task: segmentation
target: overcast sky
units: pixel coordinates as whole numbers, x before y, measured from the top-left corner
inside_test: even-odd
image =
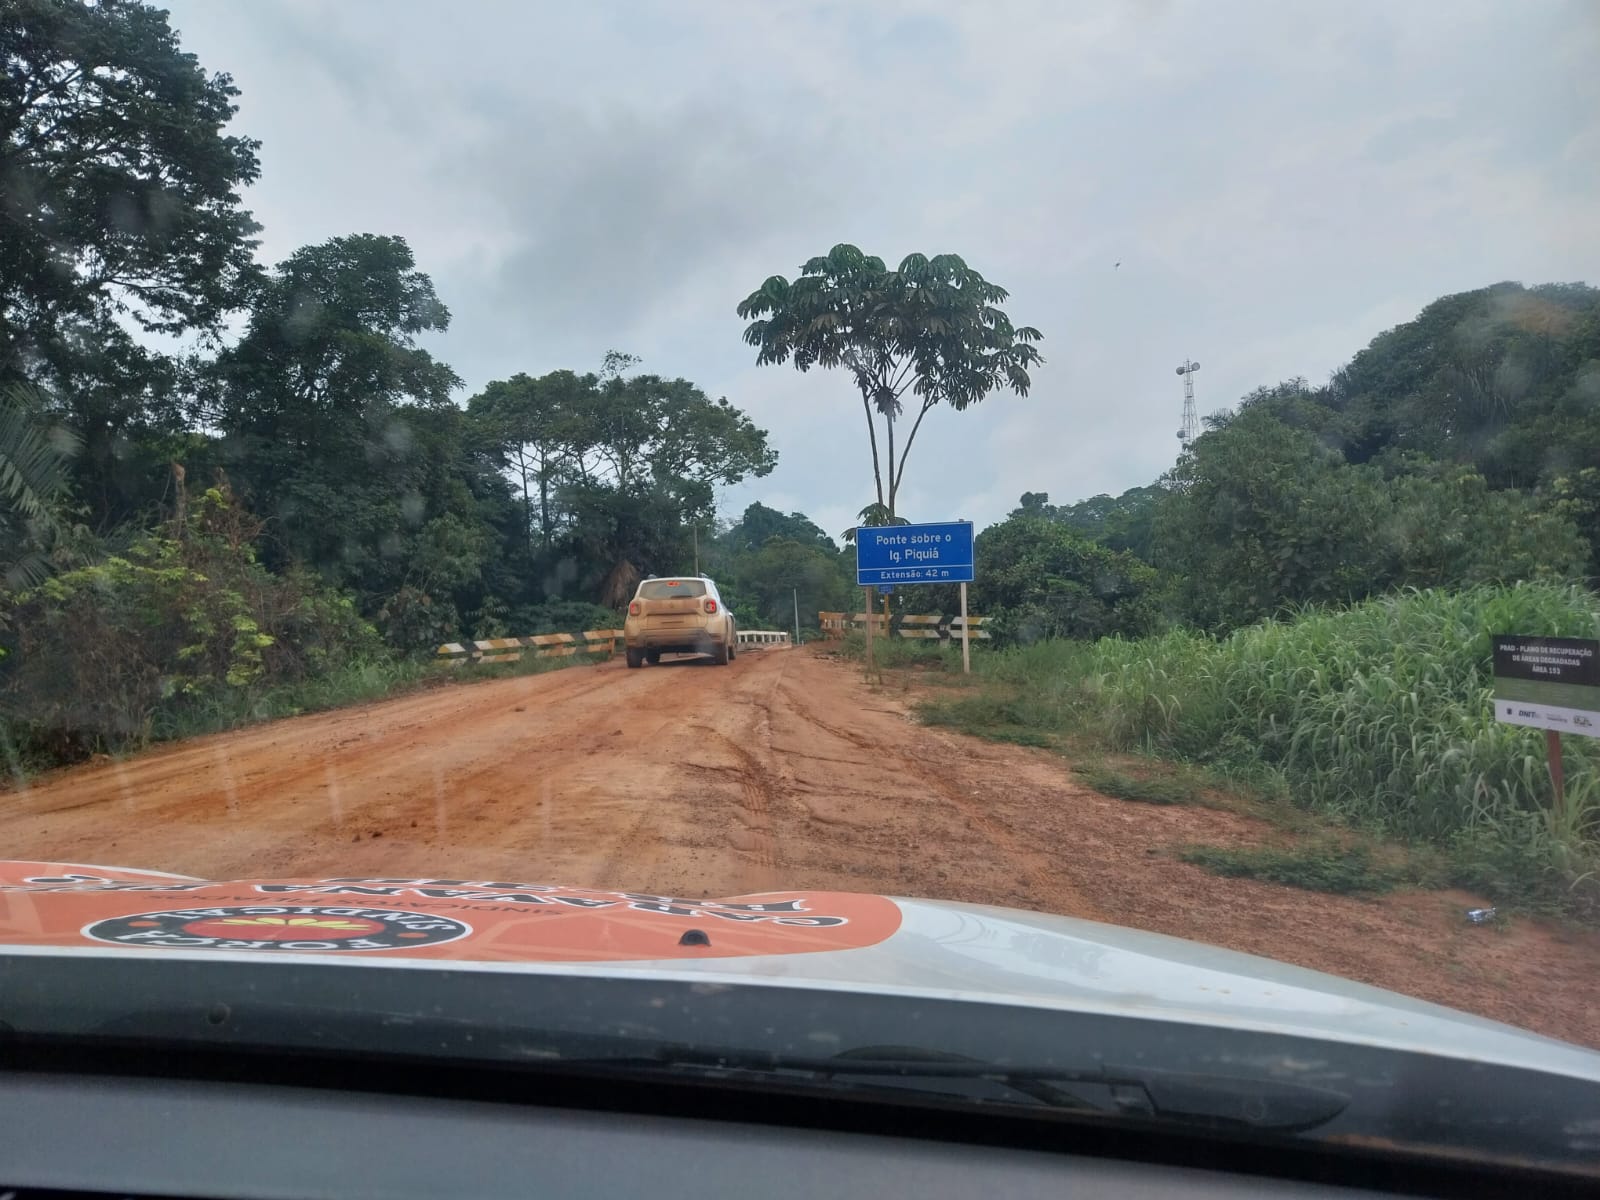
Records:
[[[971,0],[586,0],[585,4],[387,0],[230,3],[188,0],[169,5],[184,46],[209,70],[230,72],[243,93],[234,131],[262,139],[263,178],[245,197],[264,229],[262,259],[276,263],[300,245],[359,231],[404,236],[454,315],[450,331],[429,344],[475,390],[517,371],[594,370],[611,347],[642,355],[645,371],[687,378],[749,411],[781,455],[776,472],[723,493],[725,513],[754,501],[809,514],[835,536],[873,494],[863,415],[847,377],[754,366],[734,306],[763,280],[847,240],[894,263],[910,252],[953,252],[1010,292],[1009,315],[1042,331],[1045,362],[1027,399],[999,393],[967,413],[934,412],[919,436],[898,508],[914,520],[999,519],[1029,490],[1062,502],[1149,483],[1175,459],[1182,392],[1174,367],[1192,356],[1201,414],[1229,405],[1254,387],[1299,375],[1318,383],[1368,341],[1438,296],[1503,280],[1600,282],[1600,11],[1594,0],[1339,0],[1335,3]]]

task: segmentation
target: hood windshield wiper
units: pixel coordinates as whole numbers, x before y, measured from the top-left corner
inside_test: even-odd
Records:
[[[948,1098],[985,1102],[982,1094],[935,1088],[938,1081],[994,1085],[1047,1107],[1179,1121],[1216,1127],[1293,1133],[1313,1129],[1337,1117],[1350,1103],[1349,1095],[1316,1086],[1257,1077],[1099,1064],[1093,1066],[1009,1064],[924,1047],[870,1044],[829,1056],[813,1056],[617,1035],[560,1035],[447,1018],[267,1005],[242,1006],[221,1025],[212,1024],[206,1006],[124,1014],[93,1029],[99,1036],[133,1035],[145,1041],[170,1038],[182,1043],[247,1041],[270,1045],[375,1054],[412,1052],[419,1041],[435,1044],[428,1057],[490,1060],[530,1070],[663,1071],[697,1072],[707,1076],[916,1090]]]
[[[886,1079],[905,1081],[969,1080],[996,1083],[1050,1107],[1112,1113],[1216,1126],[1290,1133],[1307,1131],[1329,1122],[1345,1109],[1351,1097],[1320,1087],[1257,1078],[1106,1065],[1087,1068],[1001,1064],[918,1047],[865,1046],[822,1058],[667,1044],[648,1054],[561,1060],[563,1065],[608,1068],[677,1068],[718,1073],[804,1076],[816,1081]],[[1097,1104],[1062,1086],[1075,1084],[1106,1088],[1108,1099]]]

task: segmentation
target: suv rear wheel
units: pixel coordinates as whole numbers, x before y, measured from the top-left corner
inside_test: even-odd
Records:
[[[631,648],[626,648],[625,653],[627,668],[634,669],[641,667],[644,659],[644,652]]]

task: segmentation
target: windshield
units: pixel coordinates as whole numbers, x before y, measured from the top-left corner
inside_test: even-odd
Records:
[[[735,1047],[690,1022],[625,1055],[698,1070],[709,1049],[769,1054],[814,1086],[876,1086],[885,1045],[950,1067],[950,1053],[1022,1068],[981,1097],[1157,1112],[1150,1070],[1217,1076],[1222,1032],[1295,1044],[1226,1047],[1254,1085],[1332,1089],[1366,1137],[1422,1138],[1367,1085],[1385,1078],[1395,1111],[1523,1092],[1441,1067],[1402,1087],[1401,1057],[1600,1083],[1600,128],[1600,20],[1583,0],[1527,6],[1005,3],[695,5],[607,0],[562,13],[486,3],[293,6],[34,0],[0,10],[0,821],[0,951],[80,963],[80,1036],[155,1014],[95,1008],[127,997],[104,963],[140,957],[150,975],[243,955],[299,1005],[290,980],[319,963],[469,971],[786,983],[859,1000],[957,998],[1018,1038],[886,1036],[906,1009],[823,1030],[794,1005]],[[1593,1135],[1542,1110],[1522,1122],[1531,1156]],[[1316,1042],[1319,1075],[1282,1067]],[[379,1018],[351,1001],[339,1028]]]
[[[639,599],[657,600],[661,599],[702,597],[707,594],[704,583],[696,580],[663,580],[645,582],[639,587],[638,595]]]

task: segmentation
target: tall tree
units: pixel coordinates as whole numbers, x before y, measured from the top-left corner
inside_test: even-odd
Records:
[[[752,502],[745,510],[741,517],[720,536],[719,541],[728,548],[738,551],[756,550],[773,538],[795,541],[805,545],[812,545],[832,553],[837,553],[837,547],[821,528],[800,512],[785,514],[758,502]]]
[[[1271,405],[1249,406],[1198,439],[1170,476],[1174,485],[1158,502],[1154,528],[1154,562],[1169,572],[1185,616],[1202,627],[1221,632],[1272,614],[1285,604],[1351,602],[1395,586],[1450,586],[1538,577],[1571,578],[1581,573],[1587,550],[1573,524],[1519,491],[1489,489],[1484,477],[1467,468],[1418,461],[1391,475],[1373,464],[1352,464],[1310,430],[1285,424]]]
[[[1159,484],[1129,489],[1117,497],[1101,494],[1071,505],[1051,505],[1048,493],[1025,493],[1020,497],[1019,507],[1010,514],[1011,518],[1036,517],[1065,524],[1089,539],[1114,550],[1128,550],[1144,561],[1149,562],[1152,523],[1156,506],[1164,491]]]
[[[153,423],[171,430],[173,380],[171,364],[129,335],[129,328],[168,334],[216,330],[252,274],[255,223],[241,204],[240,189],[258,177],[257,142],[226,133],[237,93],[227,74],[208,75],[179,45],[163,11],[133,0],[13,0],[0,7],[0,383],[28,380],[50,388],[86,442],[78,466],[81,479],[97,482],[90,496],[110,512],[123,502],[111,481],[127,442]]]
[[[268,562],[304,561],[338,584],[356,589],[368,610],[391,611],[398,590],[412,588],[427,597],[429,610],[450,616],[454,593],[478,591],[495,538],[485,525],[506,491],[490,463],[473,458],[463,413],[449,402],[458,377],[415,343],[420,334],[448,328],[449,314],[402,238],[355,234],[297,250],[264,281],[239,344],[219,354],[200,391],[199,419],[220,436],[219,457],[252,507],[267,520]]]
[[[670,570],[681,554],[689,525],[713,523],[716,485],[769,474],[778,460],[763,431],[725,398],[713,400],[690,381],[647,374],[627,376],[607,371],[582,400],[573,428],[575,481],[569,493],[575,506],[586,513],[579,523],[587,553],[610,565],[599,588],[600,603],[611,604],[623,596],[639,573],[650,568]]]
[[[539,551],[549,553],[559,520],[557,508],[561,486],[573,464],[575,423],[581,402],[594,384],[569,370],[558,370],[536,379],[521,372],[504,381],[494,381],[468,403],[468,413],[476,435],[499,467],[516,479],[523,500],[526,549],[531,557],[535,553],[534,530],[538,530]],[[537,517],[534,509],[537,492]]]
[[[539,488],[541,599],[574,591],[608,605],[624,599],[644,570],[671,571],[686,565],[691,525],[713,526],[716,486],[770,473],[777,460],[762,431],[725,398],[713,400],[690,381],[628,372],[639,360],[613,351],[599,373],[554,372],[534,379],[521,375],[489,385],[468,407],[473,423],[491,458],[520,484],[531,529],[534,487]]]
[[[737,306],[738,316],[749,321],[743,339],[758,350],[757,364],[792,362],[802,372],[816,366],[848,370],[860,395],[868,427],[877,502],[893,516],[909,452],[925,416],[941,402],[960,412],[1002,386],[1025,396],[1031,386],[1029,369],[1042,361],[1036,346],[1042,335],[1030,326],[1015,326],[998,306],[1009,295],[954,255],[909,255],[894,270],[850,244],[839,244],[825,256],[809,259],[793,282],[776,274]],[[906,395],[911,395],[915,416],[896,454],[896,423],[906,414]],[[881,454],[877,422],[885,431]]]

